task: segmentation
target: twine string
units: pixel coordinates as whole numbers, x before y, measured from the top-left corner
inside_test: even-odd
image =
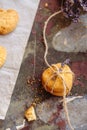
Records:
[[[63,11],[61,10],[57,12],[56,12],[49,17],[46,21],[44,25],[43,32],[43,36],[45,48],[44,59],[45,62],[48,67],[51,68],[52,72],[53,70],[53,75],[49,78],[45,85],[46,90],[47,88],[46,87],[49,81],[50,79],[51,81],[51,77],[52,79],[55,75],[55,74],[62,79],[63,84],[64,88],[63,100],[64,108],[67,120],[68,123],[71,129],[71,130],[75,130],[74,129],[71,124],[69,116],[68,111],[66,100],[66,90],[67,86],[65,80],[64,79],[60,74],[59,68],[57,66],[53,65],[51,66],[49,63],[47,59],[48,49],[48,44],[46,38],[46,29],[49,22],[53,17],[61,13]],[[69,72],[65,72],[67,73],[71,73],[73,76],[73,72],[71,71]],[[56,72],[55,70],[52,66],[55,66],[56,68]],[[54,86],[53,87],[54,89]]]
[[[56,12],[49,17],[48,18],[45,22],[43,30],[43,36],[45,48],[44,58],[46,65],[52,69],[54,71],[50,64],[49,64],[47,59],[48,49],[48,44],[46,38],[46,30],[48,22],[55,16],[61,13],[63,11],[59,10],[61,11]]]

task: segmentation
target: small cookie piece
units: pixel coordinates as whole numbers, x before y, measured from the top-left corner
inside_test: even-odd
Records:
[[[3,34],[7,34],[11,32],[16,28],[19,18],[18,14],[15,10],[11,9],[6,10],[2,9],[0,9],[0,34],[5,35]]]
[[[31,121],[36,120],[36,116],[35,111],[33,106],[31,105],[25,112],[25,116],[28,121]]]
[[[0,66],[1,68],[4,64],[6,59],[7,53],[5,48],[1,46],[0,47]]]

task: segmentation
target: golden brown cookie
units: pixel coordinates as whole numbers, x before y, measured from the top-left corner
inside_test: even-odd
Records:
[[[15,10],[11,9],[6,10],[2,9],[0,9],[0,34],[7,34],[11,32],[16,28],[19,18],[18,14]]]
[[[0,46],[0,67],[2,67],[4,65],[6,58],[7,55],[6,50],[4,47]]]
[[[66,88],[66,93],[65,93],[66,95],[70,92],[71,88],[72,88],[74,75],[69,66],[65,64],[62,68],[62,66],[61,63],[57,63],[59,64],[56,64],[52,66],[53,70],[50,68],[47,69],[43,72],[42,77],[42,83],[46,91],[47,91],[54,95],[59,96],[63,96],[64,94],[64,85]]]

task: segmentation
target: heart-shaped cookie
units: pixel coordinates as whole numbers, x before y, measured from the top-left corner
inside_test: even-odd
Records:
[[[5,48],[1,46],[0,47],[0,66],[1,68],[4,64],[6,59],[7,53]]]
[[[18,14],[15,10],[11,9],[6,10],[0,9],[0,34],[7,34],[11,32],[16,28],[19,18]]]

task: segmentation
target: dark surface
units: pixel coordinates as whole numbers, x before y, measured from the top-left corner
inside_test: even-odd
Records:
[[[36,103],[36,107],[38,108],[38,105],[43,103],[48,100],[50,100],[54,102],[53,100],[60,100],[60,98],[59,97],[55,97],[46,92],[43,88],[41,82],[41,77],[43,70],[48,67],[46,66],[43,58],[44,54],[44,46],[42,33],[44,22],[47,18],[49,15],[58,10],[59,5],[58,0],[41,0],[37,13],[35,20],[30,37],[26,48],[23,60],[18,77],[13,94],[11,100],[11,101],[6,117],[5,121],[0,121],[0,130],[4,130],[7,128],[11,128],[11,130],[16,130],[16,125],[20,125],[23,121],[24,117],[24,113],[25,111],[33,102]],[[87,67],[87,53],[72,53],[60,52],[56,51],[49,45],[48,61],[51,64],[65,61],[68,57],[71,61],[70,65],[72,69],[72,70],[75,74],[75,79],[72,91],[71,91],[70,95],[74,96],[77,95],[83,95],[83,96],[87,94]],[[65,130],[66,126],[66,121],[61,118],[60,116],[60,112],[63,108],[61,103],[57,103],[57,112],[53,113],[53,117],[49,118],[49,121],[44,122],[44,121],[40,119],[38,113],[37,114],[37,120],[33,122],[29,122],[29,124],[26,120],[26,126],[23,130]],[[58,30],[67,26],[70,24],[70,20],[68,23],[66,18],[64,23],[62,23],[63,19],[64,19],[62,15],[58,15],[60,16],[55,17],[55,20],[52,20],[49,24],[47,30],[47,37],[49,42],[51,41],[53,34],[57,32]],[[60,118],[62,119],[55,123],[56,118]],[[48,3],[48,7],[44,7],[46,2]],[[55,29],[54,24],[56,27],[59,22],[59,27]],[[45,109],[48,109],[48,106],[45,106]],[[35,53],[36,50],[36,56],[34,59]],[[34,71],[34,65],[35,67],[35,74]],[[45,117],[47,115],[44,115],[44,119]],[[35,49],[35,44],[36,44],[36,48]],[[36,39],[36,43],[35,42]]]

